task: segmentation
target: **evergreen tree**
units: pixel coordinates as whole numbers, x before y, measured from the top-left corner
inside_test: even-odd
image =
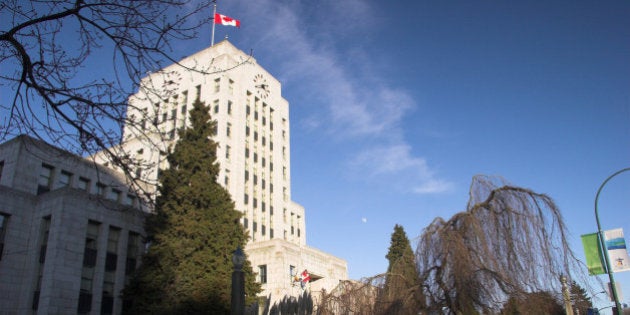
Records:
[[[574,310],[574,313],[578,313],[575,311],[579,311],[579,314],[587,314],[587,310],[593,306],[591,299],[588,295],[587,291],[575,281],[572,282],[570,289],[570,294],[572,303]]]
[[[389,262],[388,268],[383,289],[380,293],[376,305],[376,313],[383,314],[417,314],[421,305],[421,292],[418,285],[420,283],[414,255],[408,238],[402,226],[395,225],[388,253],[386,256]]]
[[[230,312],[232,263],[231,258],[234,250],[238,247],[244,248],[247,238],[239,219],[242,214],[235,209],[229,192],[217,183],[219,166],[216,160],[217,144],[211,138],[216,122],[211,120],[208,108],[197,98],[190,113],[191,128],[179,130],[179,139],[174,149],[167,157],[170,166],[159,175],[159,195],[156,201],[156,213],[146,220],[146,229],[150,243],[149,250],[143,258],[143,262],[124,292],[124,297],[130,306],[125,312],[131,314],[226,314]],[[246,273],[246,295],[251,302],[260,291],[260,284],[255,282],[251,266],[247,261],[243,269]]]

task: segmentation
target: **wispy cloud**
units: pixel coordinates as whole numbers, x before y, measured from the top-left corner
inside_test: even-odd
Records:
[[[357,155],[351,164],[354,169],[361,170],[365,176],[375,178],[392,177],[397,179],[400,183],[399,188],[410,192],[421,194],[440,193],[448,191],[452,188],[452,184],[444,180],[438,179],[428,165],[426,160],[420,157],[416,157],[412,155],[410,146],[406,144],[397,144],[393,145],[388,145],[367,149]]]
[[[248,2],[246,16],[255,17],[253,27],[262,35],[254,45],[264,50],[266,59],[270,59],[279,69],[284,86],[300,90],[304,100],[309,100],[309,105],[324,110],[312,110],[300,125],[314,128],[327,127],[327,131],[344,141],[362,140],[370,145],[355,153],[356,159],[350,163],[372,171],[372,176],[398,176],[402,173],[409,175],[406,180],[413,193],[438,193],[450,189],[451,184],[436,177],[423,157],[413,157],[410,145],[404,141],[404,133],[401,126],[405,114],[418,105],[406,91],[393,87],[372,68],[369,63],[353,62],[348,51],[338,46],[344,44],[342,39],[369,30],[375,13],[365,2],[358,0],[348,1],[323,1],[316,4],[319,9],[313,12],[295,2],[267,1]]]

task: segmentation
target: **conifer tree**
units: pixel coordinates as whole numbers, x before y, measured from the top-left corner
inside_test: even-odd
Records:
[[[572,303],[574,308],[574,313],[578,313],[575,311],[579,311],[579,314],[587,314],[587,310],[593,307],[592,300],[588,295],[587,291],[575,281],[572,281],[570,289],[570,294]]]
[[[124,312],[131,314],[225,314],[230,312],[231,275],[233,268],[231,257],[236,247],[244,248],[247,238],[239,219],[242,214],[236,210],[229,192],[217,183],[219,165],[217,161],[217,143],[211,139],[216,122],[212,121],[207,107],[197,98],[190,113],[191,128],[179,130],[179,139],[174,149],[167,157],[170,167],[162,171],[159,177],[159,195],[156,201],[156,213],[146,220],[146,229],[150,243],[149,251],[143,257],[143,262],[123,293],[129,307]],[[243,269],[246,273],[246,294],[251,302],[260,291],[260,284],[255,282],[251,266],[247,261]]]
[[[419,288],[419,274],[417,269],[413,252],[406,234],[402,226],[397,224],[394,228],[388,253],[386,256],[389,262],[388,268],[383,289],[380,293],[376,305],[376,313],[383,314],[417,314],[418,310],[421,305],[421,292]]]

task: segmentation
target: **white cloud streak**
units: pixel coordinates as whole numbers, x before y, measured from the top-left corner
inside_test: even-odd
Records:
[[[260,38],[254,45],[263,49],[266,56],[270,55],[273,63],[280,66],[279,72],[287,85],[304,91],[305,99],[326,110],[313,112],[310,117],[301,118],[305,123],[300,125],[316,128],[324,126],[341,141],[362,140],[369,142],[370,147],[356,154],[356,159],[350,163],[363,169],[371,169],[370,176],[390,177],[413,173],[414,179],[409,181],[410,192],[422,194],[443,192],[451,189],[451,184],[435,177],[424,158],[412,156],[410,145],[403,140],[402,120],[405,115],[417,105],[409,94],[404,91],[388,86],[386,79],[381,79],[376,72],[367,78],[358,76],[353,66],[358,66],[361,73],[373,73],[370,64],[354,65],[341,48],[337,48],[332,35],[327,35],[332,27],[336,28],[335,32],[349,32],[348,37],[369,27],[373,16],[371,9],[363,2],[359,0],[337,2],[325,1],[318,4],[320,13],[305,12],[298,2],[264,1],[249,2],[245,8]],[[342,24],[350,22],[346,29]],[[320,22],[324,19],[332,23]]]

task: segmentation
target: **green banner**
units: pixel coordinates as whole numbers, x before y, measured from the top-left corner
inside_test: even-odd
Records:
[[[603,261],[601,254],[601,248],[598,236],[598,233],[592,233],[590,234],[586,234],[581,236],[581,238],[585,254],[587,267],[590,275],[595,275],[604,274],[605,272]]]

